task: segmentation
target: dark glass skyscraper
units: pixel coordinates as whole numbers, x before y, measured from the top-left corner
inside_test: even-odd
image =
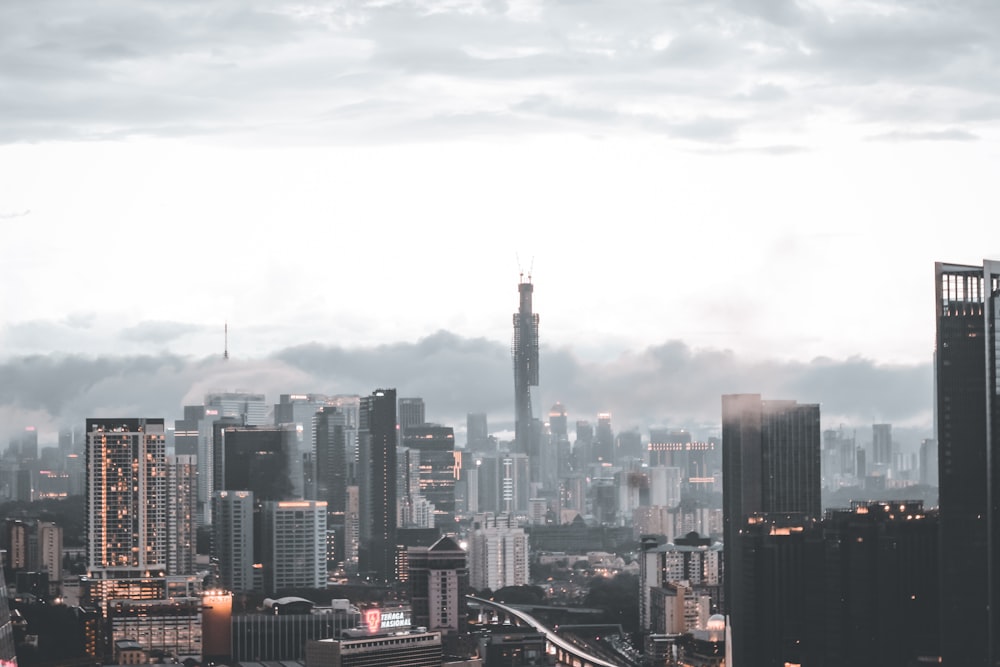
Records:
[[[531,455],[535,453],[537,443],[530,392],[530,386],[539,386],[539,315],[532,313],[532,302],[533,286],[529,277],[528,282],[519,282],[519,311],[513,315],[513,329],[512,350],[515,392],[515,451]]]
[[[435,506],[435,525],[447,529],[448,524],[454,524],[455,507],[455,487],[461,460],[461,454],[456,455],[454,433],[454,428],[433,424],[423,424],[409,427],[403,435],[403,445],[409,449],[418,451],[418,485],[420,493]]]
[[[389,582],[395,579],[395,559],[397,520],[397,446],[396,389],[379,389],[361,399],[359,418],[359,572],[375,580]]]
[[[750,544],[744,545],[739,531],[750,514],[799,514],[804,520],[821,518],[821,449],[819,404],[799,404],[794,401],[765,401],[757,394],[736,394],[722,396],[722,425],[724,536],[726,571],[724,582],[726,604],[732,620],[734,660],[744,664],[756,664],[752,656],[741,652],[748,646],[747,621],[754,612],[750,601],[743,596],[745,578],[752,575],[746,570],[753,561]]]
[[[941,541],[941,574],[942,656],[945,666],[974,665],[996,665],[1000,659],[1000,594],[998,537],[1000,533],[1000,406],[998,376],[997,326],[1000,321],[1000,262],[985,260],[982,267],[939,263],[935,265],[936,299],[936,371]]]

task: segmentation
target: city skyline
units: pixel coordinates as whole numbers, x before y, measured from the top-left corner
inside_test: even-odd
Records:
[[[269,3],[266,8],[226,2],[212,7],[164,2],[81,5],[54,1],[0,6],[4,116],[0,124],[0,398],[0,431],[36,424],[46,432],[93,414],[162,414],[214,390],[353,392],[384,385],[427,398],[432,418],[458,424],[465,412],[489,412],[496,423],[513,420],[507,368],[512,284],[519,272],[532,273],[543,348],[536,414],[561,400],[573,418],[610,410],[625,428],[645,422],[707,423],[717,407],[711,396],[752,390],[822,403],[833,424],[931,428],[932,268],[934,261],[975,263],[998,252],[967,241],[991,238],[1000,100],[991,75],[998,48],[996,8],[985,2],[947,9],[909,3],[635,3],[627,13],[614,3],[478,2],[349,4]],[[427,351],[452,372],[427,388],[419,383]],[[584,376],[620,392],[613,400],[574,385]],[[653,383],[659,404],[629,391],[676,373],[686,381]],[[120,252],[130,257],[121,274],[96,260]],[[481,387],[460,380],[461,367],[480,370]],[[227,321],[232,365],[219,366]],[[961,220],[965,235],[936,233],[950,220]]]

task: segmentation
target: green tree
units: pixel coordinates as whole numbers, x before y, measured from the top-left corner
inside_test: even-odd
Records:
[[[596,577],[591,580],[589,590],[584,599],[584,606],[604,610],[604,623],[619,623],[626,632],[633,632],[638,629],[639,621],[639,578],[633,574],[621,573],[612,578]]]

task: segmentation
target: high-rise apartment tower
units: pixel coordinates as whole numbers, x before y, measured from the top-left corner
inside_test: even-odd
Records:
[[[168,563],[168,474],[165,453],[166,444],[163,419],[117,418],[113,419],[86,419],[86,465],[87,471],[86,500],[88,572],[92,578],[110,579],[125,577],[161,576],[166,572]]]

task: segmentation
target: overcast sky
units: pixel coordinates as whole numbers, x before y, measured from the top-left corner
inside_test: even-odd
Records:
[[[973,263],[1000,255],[996,177],[1000,170],[1000,8],[996,2],[709,0],[268,2],[7,0],[0,4],[0,430],[127,411],[171,417],[210,389],[353,392],[388,386],[428,399],[428,417],[450,422],[484,409],[498,425],[514,412],[509,344],[519,271],[531,272],[544,345],[536,409],[562,399],[574,420],[611,408],[618,427],[717,422],[721,393],[745,391],[821,404],[826,425],[887,421],[930,429],[934,260]],[[219,366],[225,321],[229,321],[231,364]]]

